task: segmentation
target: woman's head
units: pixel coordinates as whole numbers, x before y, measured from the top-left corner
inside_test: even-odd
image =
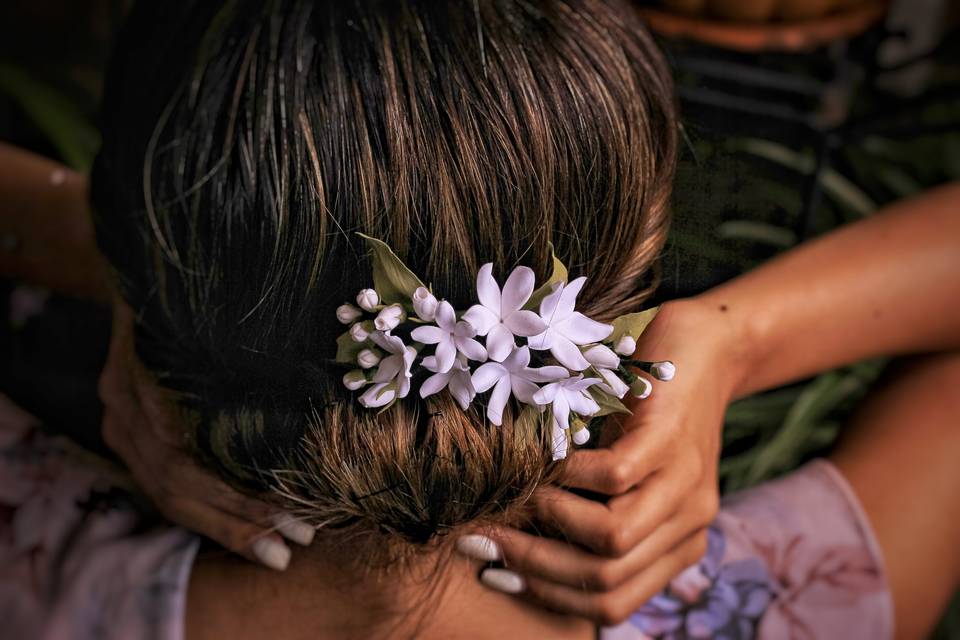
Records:
[[[547,276],[550,242],[575,275],[590,277],[580,299],[583,310],[601,321],[635,309],[650,287],[648,274],[664,240],[676,137],[670,80],[662,60],[626,0],[476,0],[470,3],[423,0],[346,0],[337,2],[233,0],[219,4],[195,2],[138,6],[119,44],[104,100],[104,143],[92,179],[99,243],[119,277],[124,296],[137,315],[137,352],[162,383],[180,392],[203,454],[236,483],[286,496],[308,519],[333,529],[421,544],[463,523],[500,518],[546,479],[551,460],[549,430],[516,427],[508,412],[501,428],[484,421],[481,401],[465,412],[443,393],[424,401],[412,394],[383,413],[363,409],[339,383],[343,370],[331,366],[340,326],[334,309],[370,283],[370,264],[356,231],[382,239],[431,287],[461,310],[471,301],[477,268],[490,261],[501,276],[519,263]]]

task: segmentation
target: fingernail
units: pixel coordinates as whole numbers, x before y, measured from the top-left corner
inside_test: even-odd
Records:
[[[316,531],[313,526],[298,520],[288,514],[278,514],[273,517],[273,521],[278,532],[289,540],[303,546],[309,546],[314,538]]]
[[[496,568],[485,569],[481,574],[480,579],[482,583],[491,588],[509,594],[518,594],[525,590],[525,581],[520,575],[509,570]]]
[[[498,561],[502,559],[502,555],[499,545],[487,536],[475,534],[471,534],[460,537],[457,541],[456,547],[459,552],[469,557],[479,560],[489,562]]]
[[[291,550],[284,544],[276,540],[269,538],[260,538],[254,541],[252,548],[253,553],[261,563],[268,567],[279,571],[283,571],[288,567],[291,556]]]

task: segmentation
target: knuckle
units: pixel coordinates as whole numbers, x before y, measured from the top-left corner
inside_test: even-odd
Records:
[[[631,612],[614,598],[609,596],[598,596],[594,605],[594,617],[602,626],[615,626],[623,622],[629,616]]]
[[[620,557],[626,554],[631,548],[630,541],[623,528],[617,525],[615,521],[611,520],[606,523],[601,532],[600,541],[600,551],[606,555],[614,557]]]
[[[623,461],[613,461],[605,472],[604,483],[608,492],[612,494],[621,494],[627,492],[631,487],[632,483],[631,481],[632,471],[629,464]]]
[[[600,561],[594,567],[590,576],[590,588],[597,591],[611,591],[620,585],[620,572],[616,564],[608,561]]]

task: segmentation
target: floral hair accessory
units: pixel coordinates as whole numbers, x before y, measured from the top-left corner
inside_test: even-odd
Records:
[[[385,409],[411,392],[417,375],[419,395],[424,398],[446,390],[465,411],[479,394],[486,394],[486,417],[492,424],[501,426],[506,405],[512,400],[519,406],[518,420],[535,421],[541,413],[551,426],[554,459],[565,458],[571,441],[579,446],[589,440],[588,420],[614,413],[630,413],[620,400],[629,392],[643,400],[653,391],[651,381],[627,369],[633,366],[664,382],[673,378],[676,369],[672,362],[645,362],[632,359],[639,336],[656,315],[658,308],[619,317],[611,324],[599,323],[576,310],[576,300],[586,281],[584,276],[568,282],[566,267],[554,256],[552,277],[536,289],[534,272],[526,266],[515,267],[500,287],[488,262],[477,273],[477,303],[459,314],[448,301],[436,297],[382,241],[360,234],[371,250],[374,286],[357,292],[356,305],[344,304],[336,309],[337,319],[350,328],[338,338],[337,362],[357,367],[344,375],[343,384],[352,391],[362,392],[358,400],[364,407]]]

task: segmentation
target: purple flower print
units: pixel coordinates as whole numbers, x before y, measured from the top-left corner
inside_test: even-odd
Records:
[[[772,601],[773,589],[766,566],[758,558],[748,558],[721,565],[725,549],[725,539],[720,529],[711,526],[708,532],[708,551],[700,563],[689,568],[674,579],[665,591],[651,599],[631,617],[630,623],[651,638],[666,640],[688,640],[704,638],[734,640],[745,640],[754,638],[757,622]]]

